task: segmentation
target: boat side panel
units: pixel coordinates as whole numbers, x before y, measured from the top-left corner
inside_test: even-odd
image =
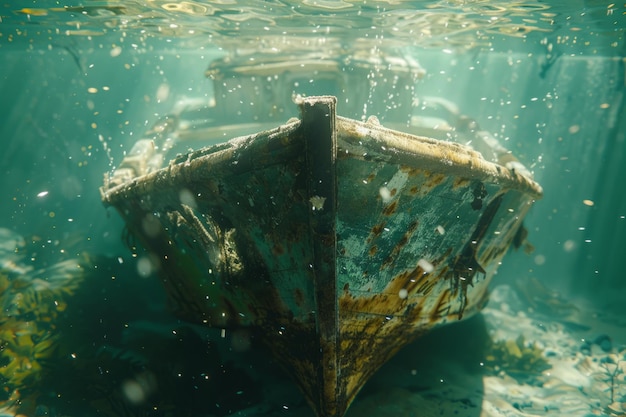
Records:
[[[353,144],[341,148],[346,142],[340,140],[338,154],[337,298],[339,303],[339,332],[341,341],[342,377],[346,382],[347,396],[353,396],[373,373],[400,348],[432,328],[450,321],[470,316],[482,308],[487,300],[487,287],[501,259],[510,245],[532,200],[530,196],[518,190],[505,189],[501,184],[450,174],[443,163],[437,169],[430,160],[424,162],[421,155],[413,155],[410,165],[404,156],[398,159],[392,150],[371,146],[373,142],[365,142],[356,152]]]
[[[273,315],[273,322],[296,320],[313,324],[315,307],[313,283],[301,275],[301,269],[313,261],[308,236],[308,215],[311,208],[303,170],[302,137],[292,132],[283,136],[273,132],[272,136],[256,135],[255,139],[217,152],[205,152],[187,161],[183,161],[108,192],[106,201],[118,209],[133,233],[150,252],[173,299],[175,310],[183,317],[218,327],[265,322],[268,315]]]

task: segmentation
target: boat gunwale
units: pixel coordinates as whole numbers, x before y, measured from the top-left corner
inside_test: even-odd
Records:
[[[431,138],[390,129],[376,123],[358,121],[338,116],[337,120],[338,140],[339,145],[346,142],[349,146],[342,149],[354,158],[369,159],[378,157],[382,161],[416,166],[416,157],[426,163],[418,168],[429,170],[437,170],[443,173],[451,174],[468,179],[476,179],[490,183],[501,185],[504,190],[516,190],[529,195],[536,199],[540,199],[543,195],[543,188],[531,178],[504,166],[484,159],[481,153],[459,143]],[[358,148],[370,150],[365,157],[362,152],[356,152]]]
[[[124,194],[130,191],[139,184],[167,181],[183,170],[193,169],[202,166],[209,160],[212,165],[232,159],[236,152],[240,152],[254,143],[256,139],[263,138],[274,140],[284,138],[296,132],[301,124],[301,119],[295,119],[275,128],[250,135],[239,136],[222,143],[208,146],[183,154],[176,155],[167,165],[148,173],[136,176],[124,182],[110,186],[110,175],[105,173],[105,184],[100,188],[101,198],[105,205],[114,205],[113,201],[119,193]]]
[[[481,153],[461,144],[403,132],[387,128],[375,122],[362,122],[336,115],[336,123],[338,158],[343,158],[347,152],[352,158],[384,161],[457,176],[471,180],[475,179],[486,182],[500,185],[505,190],[516,190],[537,199],[541,198],[543,194],[542,187],[526,175],[496,163],[484,159]],[[290,119],[289,121],[272,129],[233,138],[223,143],[212,145],[174,157],[167,165],[157,170],[131,178],[124,182],[110,186],[109,176],[105,174],[105,183],[100,189],[102,201],[107,205],[111,205],[117,193],[125,193],[140,183],[172,179],[183,167],[187,169],[208,163],[212,164],[225,161],[252,145],[255,141],[264,139],[270,141],[286,138],[298,131],[302,124],[300,119]]]

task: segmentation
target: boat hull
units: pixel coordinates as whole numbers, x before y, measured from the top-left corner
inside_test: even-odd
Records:
[[[270,349],[290,373],[319,417],[341,417],[367,379],[402,347],[434,327],[470,316],[481,309],[487,300],[487,286],[507,250],[520,234],[523,219],[534,200],[541,196],[541,188],[528,177],[488,161],[464,146],[387,130],[374,121],[364,123],[336,116],[334,97],[314,97],[301,101],[301,118],[280,127],[180,156],[163,169],[120,183],[107,182],[101,190],[103,201],[119,210],[130,231],[151,254],[150,259],[163,280],[174,312],[184,319],[215,327],[256,326]]]

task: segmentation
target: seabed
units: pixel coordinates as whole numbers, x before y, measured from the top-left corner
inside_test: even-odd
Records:
[[[348,411],[346,417],[386,417],[390,416],[411,417],[452,416],[469,417],[536,416],[626,416],[626,335],[623,331],[626,318],[589,310],[561,301],[561,306],[536,305],[532,308],[508,285],[495,286],[484,312],[469,320],[438,329],[400,351],[366,385]],[[264,403],[230,415],[243,417],[264,416],[314,416],[308,406],[286,380],[267,383]]]
[[[493,287],[489,303],[482,312],[470,319],[438,328],[403,349],[370,379],[347,412],[346,417],[419,417],[442,416],[477,417],[525,416],[626,416],[626,408],[626,316],[611,315],[604,311],[596,311],[552,295],[540,300],[534,291],[530,299],[522,297],[517,289],[507,284]],[[171,357],[160,357],[164,363],[177,363],[181,352],[195,351],[202,346],[219,344],[221,364],[210,365],[212,356],[187,359],[199,373],[199,366],[216,366],[231,370],[224,376],[230,380],[219,380],[229,398],[174,392],[169,395],[182,395],[202,404],[178,403],[176,410],[186,416],[209,417],[237,416],[242,417],[314,417],[313,412],[291,379],[281,371],[277,360],[253,350],[233,351],[236,333],[221,334],[217,329],[196,329],[197,335],[185,338],[182,345],[172,338],[172,328],[180,329],[181,322],[162,317],[154,321],[130,320],[131,339],[144,340],[143,346],[150,346],[147,355],[156,346],[165,346]],[[92,416],[95,409],[79,411],[81,398],[65,395],[64,402],[73,407],[73,412],[62,412],[37,400],[35,415]],[[253,405],[238,404],[233,384],[245,386],[241,399]],[[194,411],[221,401],[218,414]],[[70,381],[88,378],[69,368],[63,375],[71,375]],[[162,390],[173,381],[158,379],[157,383]],[[15,412],[4,409],[0,417],[14,416]],[[238,411],[227,413],[228,402]],[[127,415],[147,415],[138,410]],[[63,384],[49,388],[54,392]],[[159,397],[169,393],[159,391]]]

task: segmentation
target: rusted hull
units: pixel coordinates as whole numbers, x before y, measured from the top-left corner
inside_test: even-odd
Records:
[[[103,201],[119,210],[130,230],[150,252],[170,296],[173,310],[184,319],[216,327],[255,326],[261,328],[265,342],[294,378],[319,417],[341,417],[367,379],[399,349],[433,327],[479,312],[486,300],[488,284],[506,250],[514,240],[529,207],[542,189],[529,178],[482,159],[477,153],[456,144],[415,137],[384,129],[375,123],[362,123],[336,116],[333,97],[309,98],[301,103],[301,119],[272,130],[181,156],[162,169],[120,184],[106,184],[102,189]]]

